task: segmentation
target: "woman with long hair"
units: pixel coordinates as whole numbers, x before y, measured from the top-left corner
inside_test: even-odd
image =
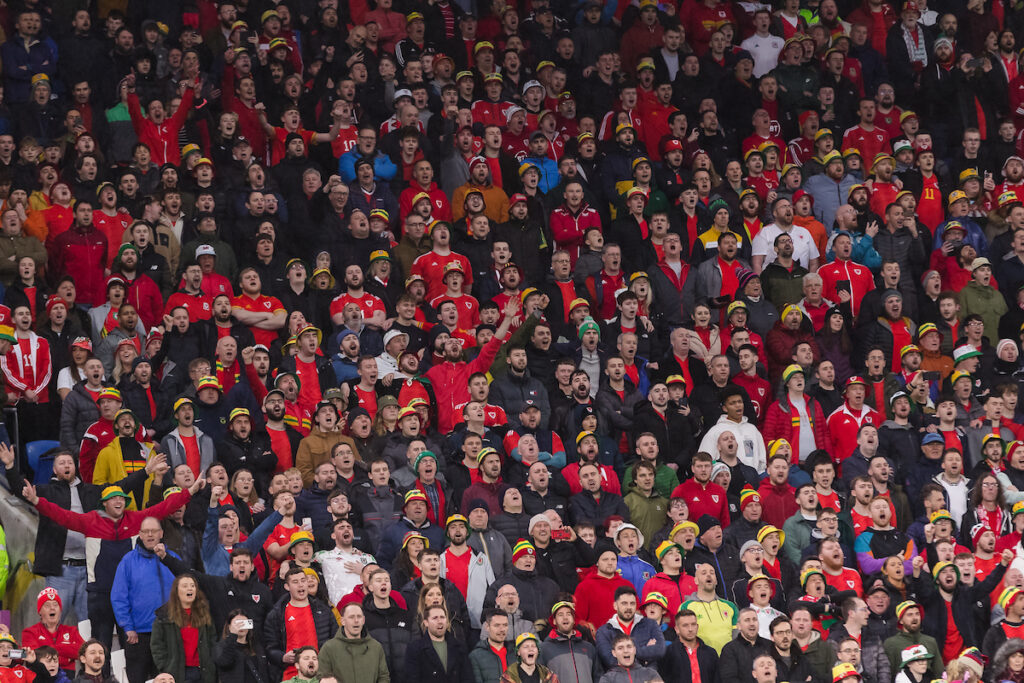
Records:
[[[636,294],[639,301],[639,305],[637,315],[641,317],[645,316],[652,319],[656,316],[663,316],[664,312],[659,309],[655,311],[655,295],[650,283],[650,279],[644,273],[635,277],[631,277],[629,283],[629,290]]]
[[[380,437],[385,437],[395,431],[397,427],[398,415],[400,408],[397,401],[384,401],[383,397],[379,404],[377,413],[373,421],[372,430],[374,435]]]
[[[207,600],[192,575],[184,574],[174,579],[168,601],[157,610],[152,630],[151,649],[153,660],[159,671],[172,674],[176,683],[215,683],[217,670],[214,665],[213,656],[216,635]]]
[[[831,361],[835,370],[835,385],[844,386],[846,382],[854,373],[850,358],[854,347],[850,337],[850,325],[840,308],[834,307],[826,312],[822,329],[815,335],[821,354],[822,359]]]
[[[963,515],[960,527],[960,542],[970,547],[972,543],[970,536],[970,530],[978,523],[984,524],[994,531],[997,538],[1008,535],[1013,531],[1011,517],[1007,510],[1003,487],[996,475],[990,472],[978,478],[970,492],[967,503],[967,510]]]
[[[240,609],[235,609],[228,614],[221,638],[214,647],[214,661],[220,683],[271,683],[267,659],[262,646],[260,634],[253,633],[253,621]]]
[[[722,353],[722,340],[719,326],[715,323],[711,308],[706,300],[700,300],[694,306],[691,316],[691,322],[685,326],[689,336],[691,352],[707,364],[713,357]]]
[[[248,532],[252,530],[266,515],[265,503],[256,492],[255,479],[252,471],[246,468],[241,468],[232,475],[229,485],[229,492],[238,511],[240,526]]]
[[[420,570],[413,560],[429,543],[425,536],[415,531],[411,531],[405,534],[401,549],[394,563],[390,573],[393,585],[400,588],[410,581],[420,576]]]
[[[132,376],[133,370],[133,361],[139,354],[137,349],[133,340],[127,338],[119,342],[115,350],[114,363],[114,368],[111,374],[111,379],[116,386],[122,385],[122,380],[126,381]],[[121,386],[122,392],[125,387]]]
[[[907,598],[909,587],[905,574],[905,569],[903,565],[903,560],[897,556],[889,556],[885,561],[881,571],[883,583],[886,590],[890,595],[890,599],[900,602]]]

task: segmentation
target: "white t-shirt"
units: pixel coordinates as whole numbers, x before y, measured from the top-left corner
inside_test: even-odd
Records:
[[[786,231],[791,237],[794,244],[794,250],[793,259],[805,268],[809,268],[810,260],[820,258],[819,252],[813,238],[808,230],[795,224],[787,231],[782,230],[777,224],[773,223],[761,229],[752,241],[752,256],[765,256],[763,267],[775,261],[776,257],[774,242],[779,235]]]
[[[336,605],[344,596],[352,592],[360,582],[361,569],[357,571],[350,571],[345,568],[345,562],[355,562],[362,566],[366,565],[374,561],[373,557],[354,548],[349,552],[336,548],[330,550],[317,552],[314,557],[321,565],[327,590],[332,603]]]
[[[764,37],[755,34],[741,42],[740,48],[750,53],[754,60],[753,76],[759,78],[773,69],[778,65],[778,57],[784,45],[784,41],[781,37],[772,35]]]
[[[790,396],[788,399],[792,408],[797,411],[800,419],[799,436],[799,443],[790,445],[798,450],[799,463],[803,463],[809,455],[816,447],[813,431],[807,409],[807,404],[805,399],[794,399]]]

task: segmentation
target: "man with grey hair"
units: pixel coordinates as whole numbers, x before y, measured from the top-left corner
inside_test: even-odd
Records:
[[[825,323],[826,312],[836,304],[823,296],[824,280],[818,273],[808,273],[803,277],[802,288],[804,297],[797,304],[812,323],[815,332],[820,332]]]

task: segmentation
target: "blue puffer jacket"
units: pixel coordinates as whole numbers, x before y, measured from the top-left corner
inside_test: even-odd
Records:
[[[546,193],[559,184],[560,180],[560,175],[557,162],[548,157],[541,157],[529,156],[523,159],[523,163],[531,164],[537,167],[540,173],[540,179],[539,188],[542,192]]]
[[[51,85],[56,87],[55,77],[58,58],[58,50],[55,42],[49,37],[33,37],[26,46],[24,39],[19,34],[15,35],[0,47],[0,58],[2,58],[6,87],[6,98],[9,103],[23,103],[28,101],[31,93],[31,79],[35,74],[44,73],[50,77]]]
[[[666,646],[663,633],[659,625],[639,612],[634,615],[630,636],[636,645],[637,651],[636,657],[638,662],[646,666],[655,663],[665,654]],[[598,629],[596,635],[596,643],[598,654],[602,664],[606,669],[616,665],[616,661],[612,653],[612,642],[622,631],[615,614],[609,620]],[[654,645],[647,645],[652,639],[656,641]]]
[[[628,556],[618,555],[617,569],[621,576],[632,583],[638,594],[642,596],[644,584],[657,573],[654,567],[649,563],[637,556]]]
[[[373,162],[375,179],[379,182],[390,181],[397,174],[397,167],[386,154],[378,150],[369,160]],[[359,151],[357,146],[339,158],[339,175],[345,183],[350,184],[355,180],[355,163],[364,156]]]
[[[174,575],[153,552],[145,549],[140,540],[134,549],[123,557],[117,568],[110,594],[111,602],[117,623],[126,631],[145,633],[151,632],[156,610],[167,602],[174,579]],[[175,557],[179,557],[167,551]]]

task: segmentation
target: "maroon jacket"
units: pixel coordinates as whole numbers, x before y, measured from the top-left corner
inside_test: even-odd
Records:
[[[163,312],[163,299],[159,287],[149,276],[140,273],[129,283],[127,295],[125,301],[134,305],[147,331],[161,324]]]
[[[821,354],[813,333],[802,324],[798,330],[793,331],[785,327],[781,319],[776,321],[774,325],[765,337],[765,349],[770,380],[774,386],[781,378],[782,372],[792,361],[792,352],[795,345],[800,342],[808,342],[812,349],[815,366],[821,360]]]
[[[762,511],[762,521],[781,529],[787,519],[797,512],[799,508],[796,498],[795,488],[787,483],[777,486],[772,484],[769,479],[764,479],[758,491],[761,497]]]

